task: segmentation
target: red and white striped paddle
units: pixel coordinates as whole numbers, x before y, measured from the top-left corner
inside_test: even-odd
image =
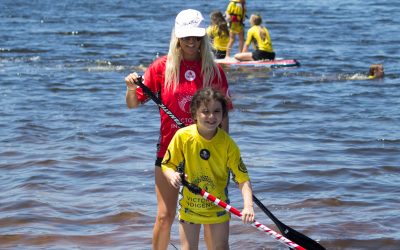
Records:
[[[227,211],[239,218],[243,217],[239,210],[223,201],[195,185],[188,182],[184,179],[183,174],[181,174],[182,180],[182,184],[195,194],[202,196],[203,198],[212,202],[216,205],[223,208]],[[262,231],[271,236],[275,239],[286,245],[292,249],[301,250],[306,250],[302,247],[276,232],[266,226],[255,220],[251,225],[261,231]]]

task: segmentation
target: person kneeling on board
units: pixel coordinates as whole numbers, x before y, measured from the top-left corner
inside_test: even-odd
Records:
[[[268,29],[262,25],[262,19],[260,15],[256,14],[252,14],[249,21],[250,21],[251,28],[248,30],[246,39],[244,47],[241,53],[237,53],[234,57],[238,60],[243,61],[274,60],[275,58],[275,53],[273,49]],[[248,50],[251,43],[253,43],[255,49],[253,52],[249,52]]]

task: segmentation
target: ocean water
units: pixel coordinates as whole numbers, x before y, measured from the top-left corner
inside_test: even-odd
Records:
[[[156,212],[153,167],[159,124],[158,109],[152,102],[131,111],[126,106],[124,77],[132,71],[143,72],[156,56],[167,52],[174,17],[181,9],[192,8],[200,10],[209,24],[209,13],[215,9],[224,10],[228,1],[81,1],[61,0],[15,1],[1,0],[0,8],[0,249],[151,249],[152,227]],[[302,65],[298,68],[226,68],[235,109],[230,113],[230,131],[240,148],[251,177],[255,195],[284,223],[318,241],[328,249],[399,249],[400,243],[400,87],[399,6],[396,1],[345,0],[327,1],[257,1],[248,1],[248,13],[259,12],[269,30],[277,57],[298,59]],[[287,249],[285,245],[234,218],[231,223],[230,249]],[[369,65],[382,62],[386,74],[383,79],[365,80]],[[236,186],[230,188],[232,205],[240,209],[242,202]],[[256,219],[277,231],[275,226],[261,210],[256,209]],[[176,222],[173,227],[170,249],[180,248]]]

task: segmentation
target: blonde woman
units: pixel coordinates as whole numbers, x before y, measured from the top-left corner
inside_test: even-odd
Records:
[[[198,10],[188,9],[180,12],[175,19],[175,25],[172,32],[168,55],[160,57],[153,62],[146,71],[143,78],[146,86],[159,95],[164,105],[186,125],[193,124],[189,109],[191,100],[197,90],[208,86],[212,86],[218,89],[228,97],[228,85],[226,77],[221,67],[214,62],[210,43],[207,36],[202,14]],[[169,243],[171,226],[175,217],[178,193],[177,189],[168,183],[161,170],[161,163],[171,139],[179,128],[171,118],[160,109],[160,133],[155,164],[155,188],[158,206],[156,219],[153,230],[153,249],[167,249]],[[135,83],[138,79],[138,73],[132,73],[125,77],[126,88],[126,103],[129,108],[135,108],[149,99],[143,92]],[[228,115],[222,120],[221,127],[228,132]],[[233,103],[229,102],[229,108]]]

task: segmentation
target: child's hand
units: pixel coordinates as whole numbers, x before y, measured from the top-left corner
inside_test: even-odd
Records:
[[[242,213],[242,219],[243,223],[247,223],[250,224],[254,222],[255,216],[253,206],[245,206],[241,213]]]

